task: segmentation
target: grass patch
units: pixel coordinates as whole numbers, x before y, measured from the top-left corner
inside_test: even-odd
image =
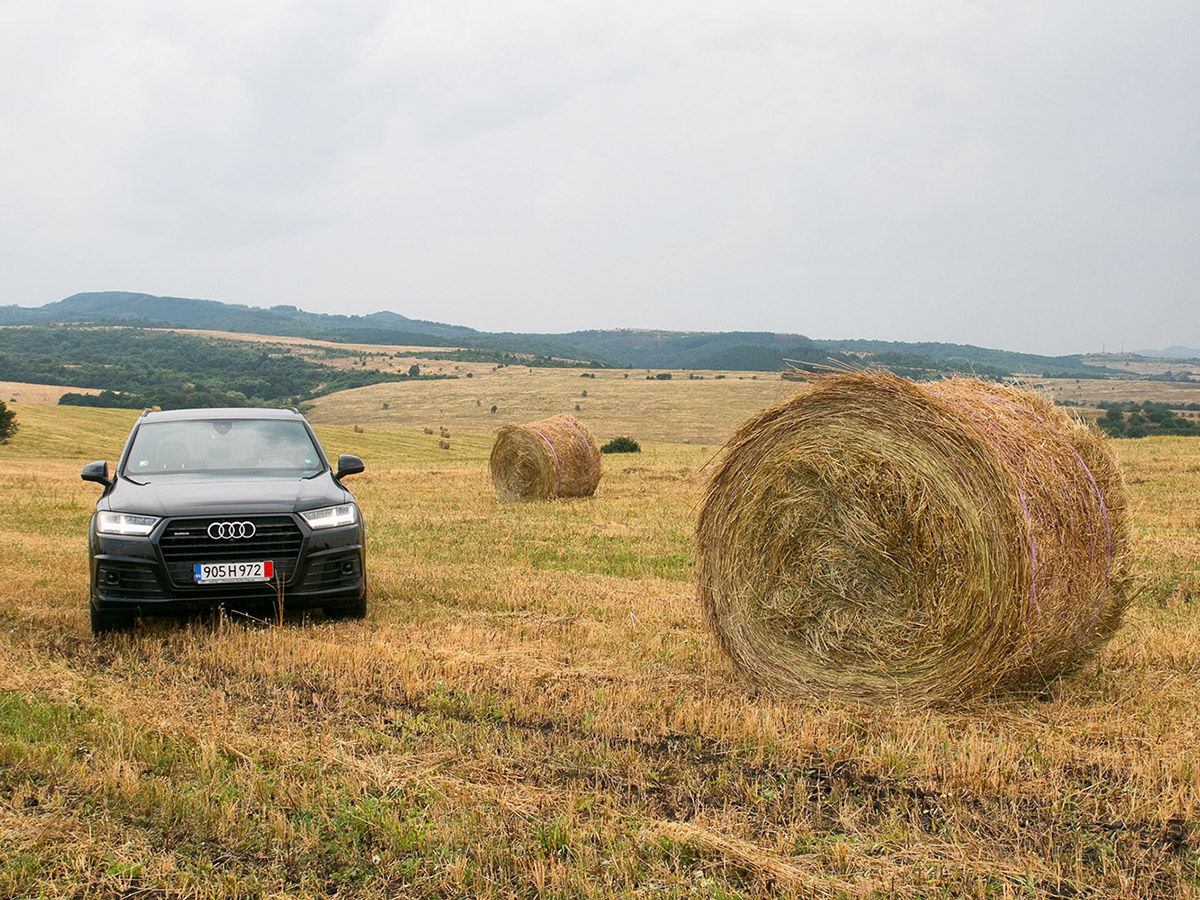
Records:
[[[83,534],[98,489],[77,479],[82,462],[117,455],[133,418],[128,412],[19,405],[22,429],[1,454],[0,480],[9,503],[0,526],[0,564],[7,588],[0,602],[0,896],[399,897],[1121,896],[1194,897],[1198,878],[1200,630],[1195,612],[1200,553],[1200,442],[1159,437],[1117,444],[1134,497],[1139,570],[1147,585],[1123,629],[1092,666],[1039,697],[1003,697],[946,713],[779,700],[750,694],[735,680],[702,624],[691,579],[691,532],[711,447],[646,441],[637,457],[607,457],[597,496],[587,501],[501,505],[487,478],[488,432],[451,427],[453,451],[408,425],[344,419],[317,427],[327,451],[361,454],[369,470],[351,482],[369,527],[370,598],[366,621],[273,626],[161,623],[96,643],[88,635]],[[750,379],[654,382],[631,377],[644,390],[735,385],[717,412],[740,403]],[[648,435],[653,409],[621,432]],[[587,381],[590,403],[613,372]]]

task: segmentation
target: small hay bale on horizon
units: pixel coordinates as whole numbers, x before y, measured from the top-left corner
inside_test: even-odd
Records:
[[[522,425],[508,424],[497,430],[489,460],[492,482],[501,501],[589,497],[594,493],[601,476],[601,456],[595,439],[584,426],[572,417],[562,415]]]
[[[725,447],[702,503],[696,533],[698,591],[706,620],[735,668],[766,692],[787,696],[836,696],[945,705],[998,690],[1040,690],[1087,659],[1112,636],[1130,599],[1128,499],[1116,459],[1102,435],[1032,392],[970,379],[956,379],[921,385],[887,373],[861,372],[818,377],[806,391],[746,421]]]
[[[445,440],[439,440],[438,447],[439,445],[439,449],[446,450],[451,449],[451,445],[449,441]]]

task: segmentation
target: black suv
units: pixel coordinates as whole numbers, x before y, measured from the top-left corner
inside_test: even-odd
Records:
[[[342,454],[333,472],[308,422],[295,410],[255,409],[187,409],[143,412],[133,427],[112,478],[106,460],[85,465],[80,478],[105,486],[89,528],[90,618],[93,634],[131,626],[135,616],[198,612],[218,606],[249,612],[284,609],[322,608],[328,616],[363,617],[366,607],[364,528],[360,512],[340,479],[365,470],[361,458]]]

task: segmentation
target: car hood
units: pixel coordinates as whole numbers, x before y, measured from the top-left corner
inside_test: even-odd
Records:
[[[278,478],[210,478],[173,475],[138,481],[118,477],[112,488],[98,504],[98,508],[143,515],[168,516],[284,514],[348,502],[353,498],[327,472],[310,479]]]

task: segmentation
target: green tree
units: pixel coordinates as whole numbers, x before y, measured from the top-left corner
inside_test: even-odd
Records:
[[[1125,414],[1118,409],[1113,408],[1108,410],[1104,416],[1100,417],[1099,424],[1102,430],[1107,434],[1114,437],[1120,437],[1125,435],[1126,429]]]
[[[15,434],[18,429],[16,421],[16,413],[8,409],[6,404],[0,400],[0,443],[6,443],[11,436]]]

